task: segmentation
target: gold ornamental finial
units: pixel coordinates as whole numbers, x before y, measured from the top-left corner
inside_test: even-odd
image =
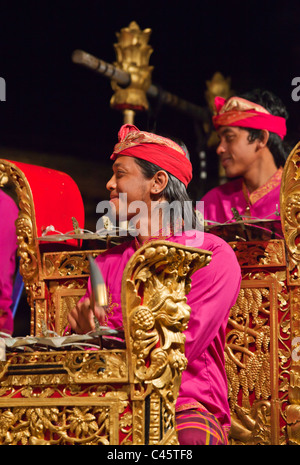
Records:
[[[151,84],[151,78],[153,66],[149,66],[149,60],[153,50],[148,43],[152,30],[148,28],[142,31],[136,22],[132,21],[127,28],[122,28],[120,32],[116,33],[118,39],[118,43],[114,44],[117,60],[113,65],[130,74],[131,81],[129,85],[125,88],[120,87],[115,80],[111,81],[112,88],[115,92],[111,99],[110,103],[112,107],[128,113],[148,109],[148,102],[146,93]]]
[[[214,101],[215,97],[219,96],[227,99],[234,94],[231,88],[231,81],[230,77],[225,78],[220,72],[216,72],[213,76],[211,80],[207,80],[206,83],[207,89],[205,93],[206,100],[212,113],[214,112]]]

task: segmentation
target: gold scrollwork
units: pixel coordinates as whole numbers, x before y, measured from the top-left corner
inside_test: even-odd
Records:
[[[230,313],[226,343],[225,355],[232,423],[230,434],[231,444],[284,444],[287,440],[286,427],[281,428],[280,424],[286,424],[286,408],[289,378],[288,374],[291,356],[290,349],[290,340],[289,298],[286,283],[286,272],[271,273],[265,270],[255,273],[251,272],[244,274],[240,292],[237,300]]]

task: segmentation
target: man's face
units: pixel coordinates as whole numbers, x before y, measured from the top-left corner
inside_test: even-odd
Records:
[[[115,161],[113,165],[113,174],[106,187],[110,192],[110,201],[114,204],[116,211],[116,216],[118,217],[122,216],[128,219],[132,218],[136,214],[132,211],[128,211],[128,207],[135,201],[139,201],[144,202],[148,209],[151,203],[150,189],[152,184],[152,180],[146,179],[143,174],[140,168],[132,157],[120,155]],[[119,194],[127,194],[127,202],[124,202],[124,196]]]
[[[257,141],[250,143],[248,139],[249,131],[235,127],[223,126],[218,129],[218,133],[220,140],[220,142],[217,148],[217,153],[220,157],[221,163],[224,168],[227,178],[233,178],[239,176],[244,176],[257,165],[260,155],[258,149]]]

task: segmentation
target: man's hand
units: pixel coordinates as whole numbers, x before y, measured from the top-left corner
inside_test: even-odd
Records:
[[[84,334],[94,330],[95,328],[94,317],[94,313],[98,320],[100,325],[103,325],[105,320],[105,311],[103,307],[97,307],[96,305],[94,309],[91,308],[91,303],[89,298],[82,301],[77,303],[76,307],[73,308],[68,315],[68,320],[71,327],[75,333],[80,334]]]

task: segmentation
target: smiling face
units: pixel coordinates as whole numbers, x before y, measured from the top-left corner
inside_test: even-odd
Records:
[[[153,187],[153,179],[146,179],[141,169],[132,157],[120,155],[113,164],[113,174],[106,187],[110,192],[110,201],[114,204],[116,211],[116,216],[118,217],[123,216],[123,219],[126,216],[128,220],[136,214],[127,210],[131,203],[135,201],[143,201],[147,207],[150,207],[151,201],[151,190]],[[127,202],[124,201],[124,196],[119,194],[127,194]]]
[[[227,177],[230,178],[241,176],[245,177],[248,172],[259,165],[261,157],[261,152],[259,149],[259,141],[248,142],[249,131],[237,127],[221,126],[218,131],[220,142],[217,148],[217,153],[220,157],[221,163],[224,168]]]

